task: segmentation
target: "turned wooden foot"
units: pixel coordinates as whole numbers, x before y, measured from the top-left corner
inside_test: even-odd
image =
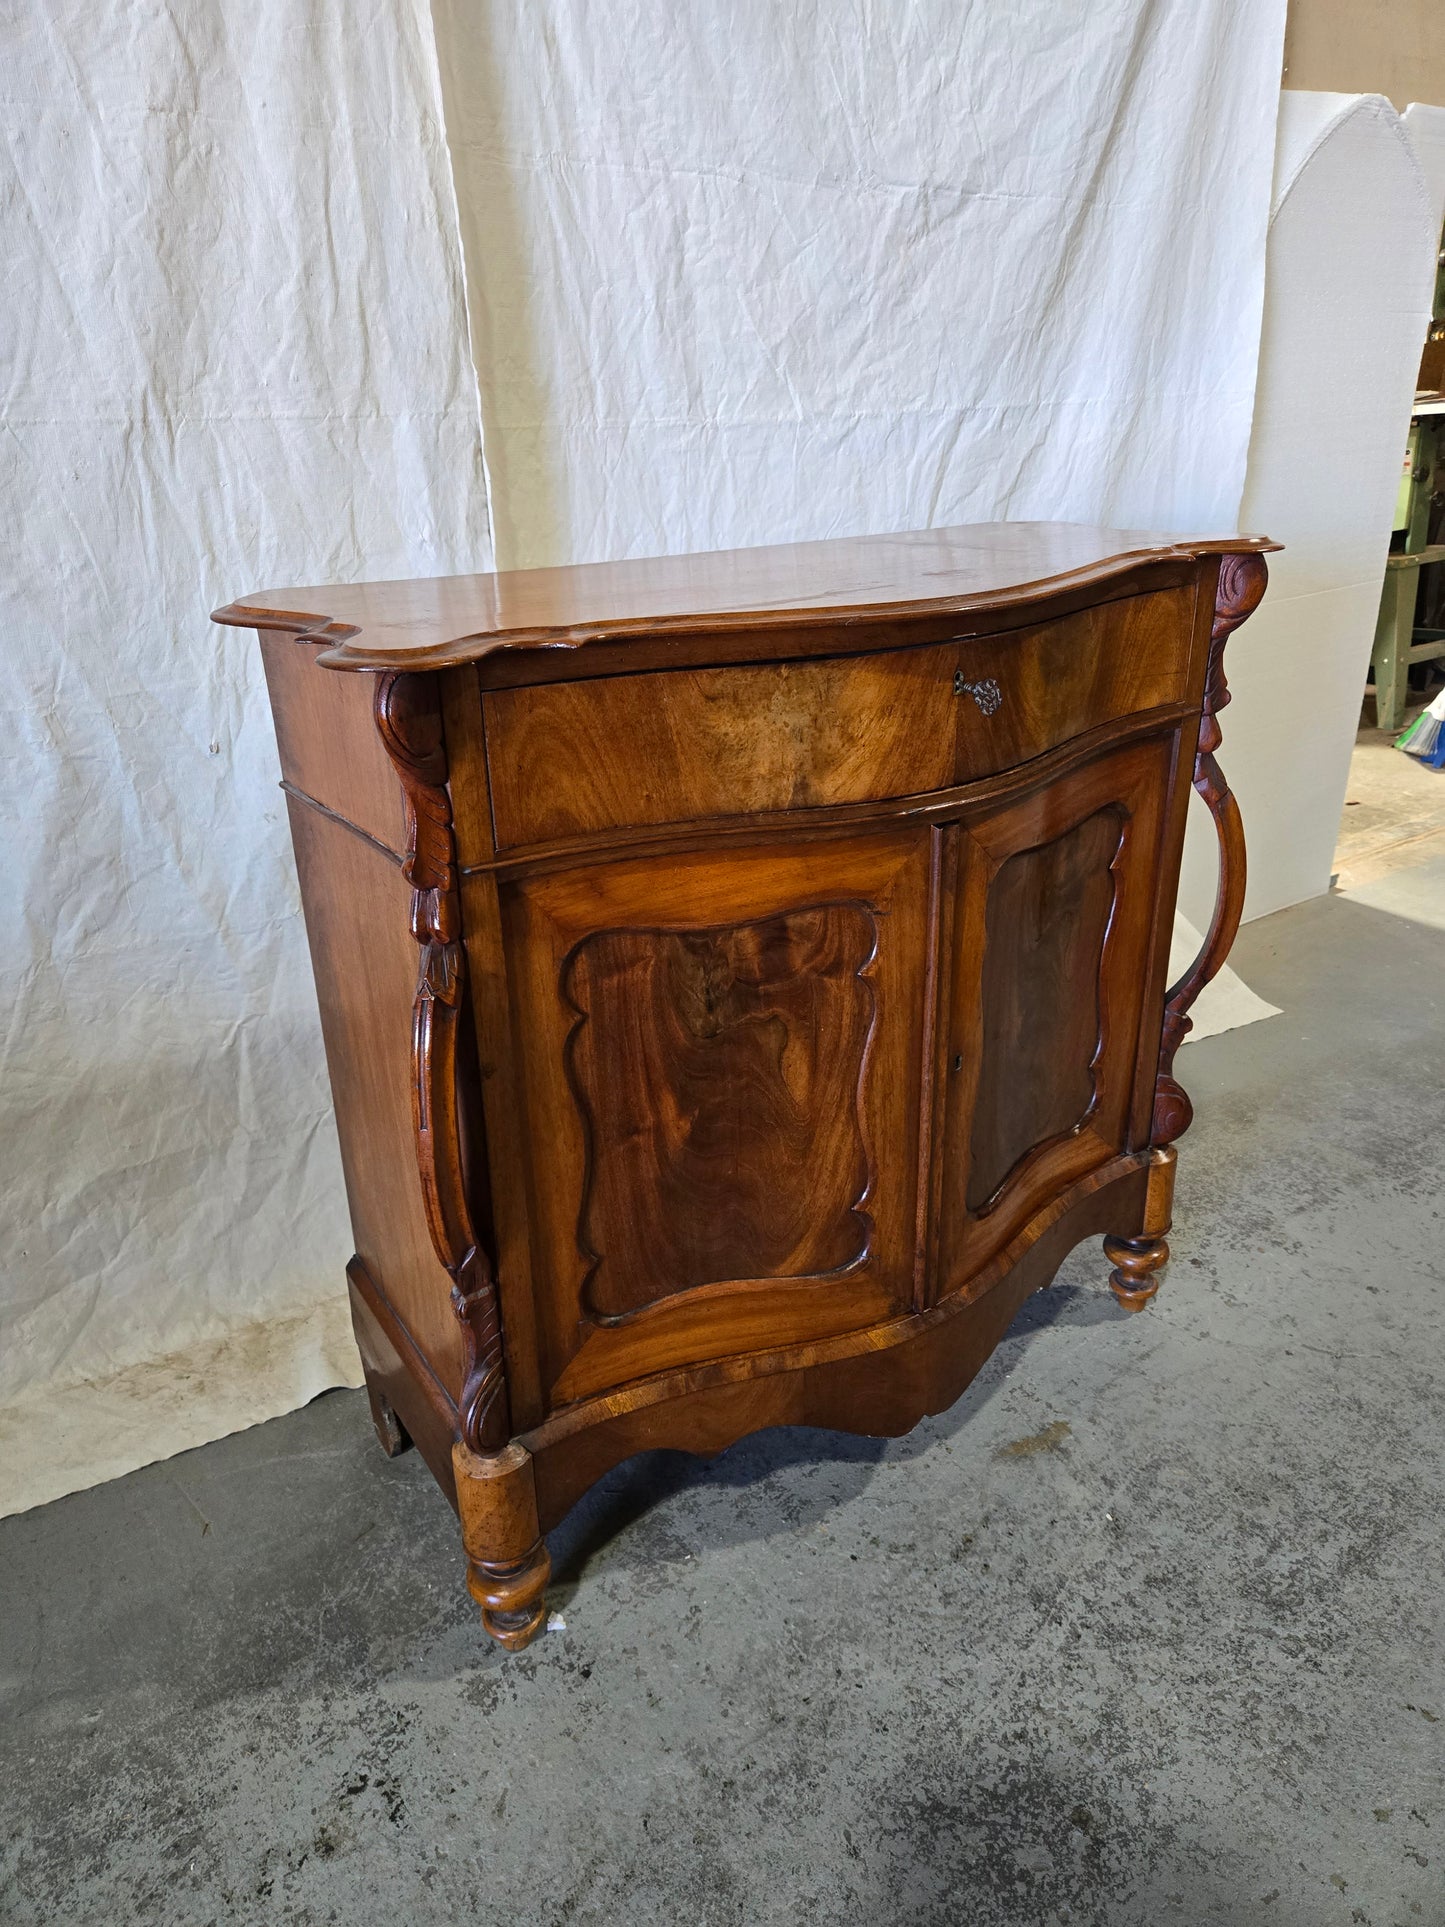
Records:
[[[1165,1239],[1105,1237],[1104,1253],[1114,1267],[1109,1276],[1109,1285],[1119,1303],[1128,1311],[1140,1311],[1158,1291],[1159,1283],[1156,1273],[1168,1263],[1169,1247]]]
[[[480,1606],[483,1625],[494,1640],[508,1650],[517,1652],[529,1644],[542,1628],[546,1617],[545,1590],[551,1571],[550,1557],[544,1541],[538,1541],[530,1558],[514,1567],[468,1560],[468,1589]]]
[[[1128,1311],[1141,1311],[1159,1289],[1158,1273],[1169,1261],[1169,1248],[1164,1235],[1171,1227],[1172,1201],[1177,1155],[1172,1146],[1156,1148],[1150,1152],[1143,1221],[1137,1234],[1130,1236],[1105,1236],[1104,1254],[1114,1268],[1109,1275],[1109,1285],[1119,1303]]]
[[[452,1450],[463,1539],[468,1559],[467,1587],[481,1608],[484,1629],[505,1649],[516,1652],[530,1643],[545,1623],[545,1590],[551,1570],[549,1553],[539,1530],[533,1463],[525,1448],[515,1443],[492,1455],[480,1456],[458,1441]]]
[[[366,1387],[372,1423],[382,1449],[389,1458],[399,1456],[411,1447],[412,1440],[387,1400],[367,1374]]]

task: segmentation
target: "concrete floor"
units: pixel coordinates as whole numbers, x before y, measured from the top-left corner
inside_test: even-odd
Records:
[[[1136,1319],[1113,1306],[1096,1244],[1077,1252],[954,1410],[887,1445],[812,1432],[763,1434],[706,1468],[668,1454],[620,1468],[553,1538],[565,1628],[513,1659],[487,1648],[463,1591],[454,1522],[416,1456],[381,1458],[359,1394],[333,1393],[301,1412],[0,1525],[0,1918],[6,1923],[225,1922],[723,1923],[1289,1925],[1445,1923],[1445,1611],[1440,1584],[1445,1437],[1442,1175],[1442,932],[1338,896],[1250,925],[1235,952],[1242,974],[1285,1015],[1188,1048],[1181,1062],[1200,1115],[1182,1150],[1175,1261],[1158,1302]]]
[[[1445,864],[1445,775],[1393,748],[1398,734],[1373,728],[1373,701],[1366,702],[1367,716],[1357,734],[1335,856],[1338,887],[1347,891],[1365,888],[1426,863]],[[1415,721],[1425,704],[1416,701],[1407,708],[1407,722]]]

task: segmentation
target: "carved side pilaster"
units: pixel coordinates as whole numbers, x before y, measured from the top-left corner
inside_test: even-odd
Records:
[[[1262,554],[1226,554],[1221,560],[1201,723],[1192,784],[1210,811],[1220,843],[1220,876],[1210,928],[1196,960],[1167,994],[1151,1136],[1156,1145],[1169,1144],[1187,1130],[1193,1115],[1190,1099],[1172,1075],[1175,1053],[1192,1026],[1188,1012],[1199,993],[1223,965],[1238,929],[1245,895],[1246,861],[1243,829],[1238,806],[1213,754],[1223,739],[1217,715],[1231,699],[1222,662],[1228,638],[1258,606],[1267,585],[1267,568]]]
[[[429,1231],[438,1257],[452,1279],[451,1301],[463,1333],[466,1367],[459,1411],[463,1443],[475,1454],[491,1453],[507,1443],[510,1429],[497,1290],[492,1268],[474,1233],[463,1177],[456,1085],[457,1032],[465,993],[465,956],[460,940],[460,907],[443,730],[435,676],[409,673],[380,676],[373,701],[376,727],[404,788],[406,847],[402,871],[412,888],[411,931],[421,950],[413,1010],[412,1099],[419,1172]]]

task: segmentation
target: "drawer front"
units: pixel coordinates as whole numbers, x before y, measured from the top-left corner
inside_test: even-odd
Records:
[[[1196,594],[1190,586],[1098,605],[1037,628],[969,640],[959,645],[956,782],[965,783],[1018,766],[1099,725],[1137,712],[1186,701]]]
[[[493,814],[498,848],[636,827],[923,795],[1016,766],[1110,719],[1185,699],[1194,604],[1192,587],[1103,604],[1035,628],[872,655],[592,679],[490,692],[483,696]]]
[[[905,796],[945,787],[953,780],[957,703],[952,690],[956,644],[872,655],[728,668],[663,672],[498,691],[483,698],[497,847],[610,829]]]

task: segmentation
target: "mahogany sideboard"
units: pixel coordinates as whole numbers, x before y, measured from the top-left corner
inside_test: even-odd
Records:
[[[517,1649],[543,1624],[547,1531],[611,1465],[651,1446],[712,1454],[755,1428],[796,1422],[894,1436],[957,1399],[1029,1295],[1085,1236],[1102,1234],[1117,1298],[1142,1308],[1166,1259],[1177,1140],[1192,1114],[1172,1067],[1195,994],[1222,963],[1241,915],[1245,863],[1238,810],[1216,763],[1225,639],[1261,599],[1268,542],[1245,537],[1192,541],[1058,524],[1003,524],[655,560],[262,594],[216,613],[262,638],[357,1247],[347,1275],[373,1418],[388,1453],[414,1441],[460,1515],[470,1588],[495,1639]],[[1217,823],[1223,860],[1216,911],[1200,957],[1172,988],[1166,966],[1191,780]]]

